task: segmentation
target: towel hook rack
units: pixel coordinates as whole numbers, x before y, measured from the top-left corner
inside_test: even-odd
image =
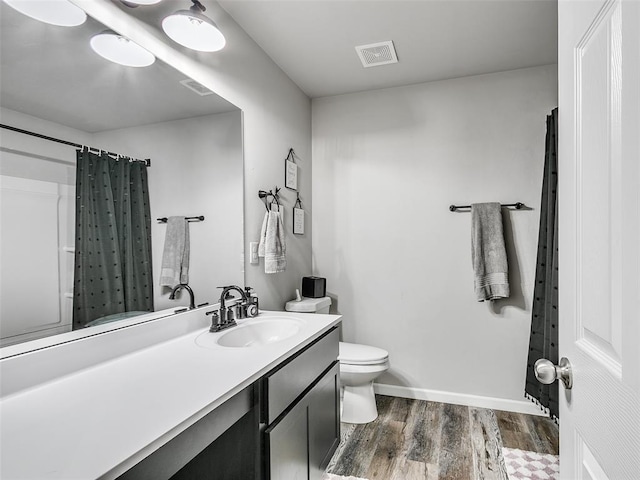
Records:
[[[281,189],[275,186],[275,193],[271,190],[267,191],[263,190],[259,190],[258,195],[259,198],[263,199],[265,206],[266,211],[269,212],[269,204],[273,204],[275,203],[278,207],[278,211],[280,207],[279,198],[279,193]],[[269,197],[273,197],[270,203],[268,200]]]
[[[513,207],[517,210],[523,209],[523,208],[527,206],[523,203],[521,202],[515,202],[517,203],[507,204],[501,204],[501,207]],[[452,213],[459,209],[464,209],[471,208],[471,205],[451,205],[450,204],[449,209]]]

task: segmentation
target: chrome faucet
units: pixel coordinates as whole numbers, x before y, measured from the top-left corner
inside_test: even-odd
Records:
[[[193,291],[189,285],[187,284],[177,284],[173,289],[169,297],[170,300],[175,300],[176,293],[182,289],[186,289],[188,292],[190,296],[190,300],[189,309],[195,309],[195,300]]]
[[[212,324],[210,328],[210,332],[217,332],[230,327],[238,325],[235,320],[247,318],[247,316],[255,317],[258,313],[257,304],[257,297],[251,297],[244,292],[239,286],[231,285],[232,286],[219,287],[222,291],[219,302],[219,311],[214,311],[206,312],[206,315],[212,315]],[[236,299],[229,294],[233,290],[239,292],[241,299],[240,303],[236,301],[232,306],[227,306],[226,300]],[[251,290],[247,288],[247,293]]]

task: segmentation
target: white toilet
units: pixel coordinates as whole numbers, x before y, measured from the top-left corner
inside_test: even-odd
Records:
[[[341,422],[360,424],[368,423],[376,419],[378,415],[373,388],[373,382],[378,376],[389,368],[388,357],[388,352],[380,348],[352,343],[340,342],[339,347],[340,376],[343,389]],[[287,302],[285,309],[290,312],[328,314],[331,303],[331,297],[313,298],[302,297],[301,301],[294,300]]]

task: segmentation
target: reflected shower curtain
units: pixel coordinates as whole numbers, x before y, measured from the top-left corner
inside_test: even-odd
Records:
[[[532,367],[538,359],[545,358],[551,361],[554,365],[558,365],[558,233],[557,210],[557,121],[558,110],[556,107],[547,118],[547,125],[545,163],[544,167],[537,261],[529,349],[525,390],[526,397],[535,402],[556,421],[559,417],[558,404],[559,387],[557,381],[548,386],[538,382]]]
[[[146,164],[121,157],[114,159],[105,154],[98,155],[86,149],[77,152],[75,255],[73,307],[73,329],[84,328],[89,322],[105,316],[126,311],[153,311],[153,299],[151,245],[151,223]]]

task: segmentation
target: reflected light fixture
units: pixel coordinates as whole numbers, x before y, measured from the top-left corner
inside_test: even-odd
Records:
[[[155,59],[154,55],[134,42],[110,30],[106,30],[93,36],[90,41],[90,45],[95,52],[104,58],[120,65],[135,67],[145,67],[154,63]]]
[[[4,2],[19,12],[36,20],[53,25],[70,27],[80,25],[85,22],[87,17],[85,12],[81,9],[67,0],[4,0]]]
[[[210,18],[203,14],[206,9],[198,0],[191,0],[193,3],[189,10],[179,10],[163,19],[162,23],[162,27],[166,34],[173,40],[183,46],[197,51],[208,52],[212,52],[220,50],[225,46],[226,42],[225,38],[216,25]]]

